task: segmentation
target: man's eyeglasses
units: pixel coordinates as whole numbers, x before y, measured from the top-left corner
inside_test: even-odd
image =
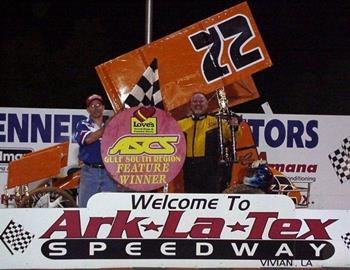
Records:
[[[95,103],[97,104],[91,104],[90,107],[94,109],[95,108],[99,108],[104,105],[100,103]]]

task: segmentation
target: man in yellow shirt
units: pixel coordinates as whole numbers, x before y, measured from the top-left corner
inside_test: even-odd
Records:
[[[220,155],[219,130],[218,120],[216,116],[208,114],[208,101],[203,93],[197,92],[191,97],[190,106],[192,114],[178,122],[185,135],[187,146],[185,163],[183,168],[184,178],[184,190],[188,193],[221,193],[225,187],[223,184],[223,169],[219,164]],[[228,123],[223,123],[223,136],[227,139],[231,138],[231,132]],[[234,127],[238,127],[239,123],[237,118],[233,116],[231,123]]]

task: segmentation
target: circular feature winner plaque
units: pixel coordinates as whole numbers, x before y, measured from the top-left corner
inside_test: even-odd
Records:
[[[181,169],[183,165],[186,153],[186,147],[185,138],[176,120],[163,110],[153,107],[134,107],[124,110],[113,117],[106,127],[102,138],[101,149],[102,158],[106,168],[113,178],[122,185],[132,190],[141,191],[147,191],[154,190],[163,186],[175,178]]]

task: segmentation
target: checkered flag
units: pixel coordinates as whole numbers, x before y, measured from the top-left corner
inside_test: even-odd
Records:
[[[11,220],[5,229],[0,236],[1,240],[13,256],[14,252],[14,251],[23,253],[35,236],[35,235],[32,234],[24,230],[22,225],[15,222]]]
[[[348,249],[350,250],[350,233],[348,233],[350,232],[346,233],[343,235],[341,237],[345,244]]]
[[[141,105],[146,106],[154,106],[164,110],[160,88],[158,70],[157,64],[157,60],[158,59],[154,58],[151,64],[147,68],[124,102],[124,103],[130,107],[133,107]]]
[[[350,137],[346,137],[343,141],[340,148],[336,150],[332,153],[328,155],[328,156],[335,171],[341,183],[343,183],[347,180],[350,180]]]

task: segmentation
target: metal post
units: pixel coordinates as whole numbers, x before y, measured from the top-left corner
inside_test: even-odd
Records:
[[[146,4],[145,25],[145,43],[147,44],[151,43],[152,39],[153,18],[153,0],[146,0]],[[168,183],[166,183],[163,187],[163,193],[168,193]]]
[[[145,24],[145,43],[147,44],[151,43],[152,39],[152,35],[153,13],[153,0],[146,0],[146,5]]]

